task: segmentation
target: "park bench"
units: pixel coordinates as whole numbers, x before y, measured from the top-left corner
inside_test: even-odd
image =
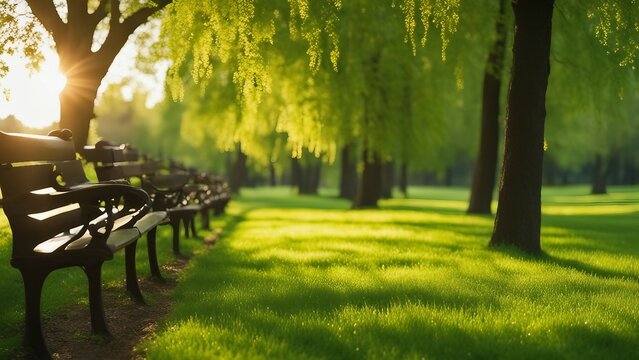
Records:
[[[89,183],[83,171],[82,164],[76,157],[70,130],[57,130],[49,136],[15,134],[0,132],[0,187],[3,197],[3,209],[12,230],[12,250],[11,265],[20,271],[24,282],[25,298],[25,322],[24,345],[41,358],[50,358],[42,332],[40,313],[42,286],[48,274],[57,269],[79,266],[87,274],[89,289],[89,300],[92,334],[110,336],[105,319],[102,300],[101,268],[104,262],[113,258],[116,251],[125,249],[126,279],[126,289],[135,300],[144,302],[138,285],[135,264],[135,254],[137,239],[156,225],[159,214],[151,214],[151,200],[146,192],[122,181]]]
[[[115,145],[105,141],[101,141],[93,145],[84,147],[83,155],[86,160],[93,163],[99,181],[109,181],[127,179],[136,179],[141,187],[148,192],[152,200],[153,210],[165,212],[168,216],[168,222],[171,226],[173,231],[172,243],[174,254],[180,255],[179,237],[180,223],[184,226],[185,236],[189,236],[190,227],[195,236],[195,231],[192,225],[193,219],[202,207],[198,204],[189,203],[189,193],[184,191],[189,179],[189,175],[184,173],[178,173],[160,174],[158,163],[150,161],[141,162],[139,152],[128,145]],[[156,259],[155,240],[155,234],[148,233],[154,237],[147,242],[149,248],[149,257]],[[155,276],[160,277],[159,268],[152,265],[151,273]]]
[[[207,230],[209,229],[209,215],[212,210],[214,216],[223,214],[225,209],[231,198],[231,193],[230,188],[227,183],[217,176],[213,176],[198,170],[192,167],[187,167],[175,161],[171,161],[170,168],[174,171],[186,172],[190,174],[190,183],[186,186],[185,190],[190,193],[189,197],[193,199],[200,205],[201,209],[202,227]]]

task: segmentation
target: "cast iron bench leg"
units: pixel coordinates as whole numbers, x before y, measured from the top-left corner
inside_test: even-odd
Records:
[[[36,358],[51,359],[50,355],[46,346],[42,332],[40,312],[40,306],[42,289],[44,281],[51,270],[40,270],[31,268],[27,269],[21,268],[20,270],[23,278],[25,294],[25,331],[23,341],[23,346],[28,349],[34,351]]]
[[[157,227],[152,228],[147,234],[147,249],[149,261],[150,269],[152,277],[159,279],[162,279],[162,277],[158,263],[157,257],[156,244],[156,237]]]
[[[173,216],[170,221],[173,231],[173,237],[172,241],[173,249],[173,253],[176,255],[180,255],[179,242],[179,230],[180,220],[177,216]]]
[[[140,290],[139,285],[137,279],[135,257],[136,252],[137,240],[130,244],[125,247],[126,279],[126,287],[127,291],[132,298],[137,302],[143,304],[145,303],[144,299]]]
[[[193,237],[197,237],[196,227],[195,226],[195,212],[189,219],[189,220],[191,227],[191,234]]]
[[[110,338],[111,335],[106,324],[103,305],[102,295],[101,268],[104,261],[99,261],[97,262],[84,264],[83,269],[87,276],[89,284],[89,300],[91,319],[91,333],[94,335]]]
[[[184,232],[185,238],[189,238],[189,228],[190,230],[189,223],[189,218],[186,216],[182,218],[184,228]]]

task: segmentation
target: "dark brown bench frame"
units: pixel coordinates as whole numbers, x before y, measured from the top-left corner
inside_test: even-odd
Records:
[[[94,145],[85,146],[83,156],[87,161],[93,163],[99,181],[108,181],[125,179],[138,178],[143,189],[151,195],[153,211],[166,211],[173,232],[172,243],[174,255],[181,255],[180,248],[180,222],[184,227],[185,236],[188,237],[190,225],[194,237],[196,234],[193,225],[194,216],[202,209],[199,205],[190,204],[185,192],[185,187],[189,180],[189,175],[184,173],[166,174],[158,174],[159,167],[150,162],[144,163],[140,162],[140,155],[136,150],[126,145],[115,145],[102,140]],[[149,254],[153,253],[155,258],[155,239],[148,239]],[[152,274],[157,277],[161,277],[159,269],[152,266]]]
[[[88,183],[83,171],[81,162],[77,160],[69,130],[58,130],[51,136],[40,136],[0,132],[0,185],[3,196],[3,209],[11,227],[13,239],[11,265],[21,271],[25,293],[25,329],[23,345],[38,358],[50,358],[42,332],[40,310],[40,304],[43,284],[48,274],[57,269],[78,266],[87,274],[89,289],[89,299],[92,334],[110,337],[104,314],[101,290],[101,267],[104,262],[113,258],[115,251],[125,248],[126,278],[126,289],[136,301],[144,301],[138,285],[135,264],[135,252],[138,239],[141,235],[140,223],[151,209],[151,200],[146,192],[123,182]]]

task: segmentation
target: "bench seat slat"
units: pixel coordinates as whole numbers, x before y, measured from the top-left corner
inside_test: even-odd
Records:
[[[136,240],[140,237],[140,232],[135,227],[130,229],[120,229],[112,232],[106,242],[106,244],[113,253]],[[66,234],[64,235],[60,235],[43,242],[34,248],[34,252],[45,254],[52,253],[68,242],[75,234]],[[92,237],[87,231],[83,236],[66,246],[65,250],[79,250],[84,248],[91,242]]]

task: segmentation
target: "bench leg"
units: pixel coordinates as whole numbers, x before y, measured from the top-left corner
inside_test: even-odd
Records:
[[[150,269],[152,277],[159,279],[162,279],[162,277],[158,263],[157,257],[156,244],[156,239],[157,227],[152,228],[147,234],[147,249]]]
[[[83,268],[87,276],[89,284],[89,300],[91,319],[91,331],[93,335],[95,335],[110,338],[111,336],[107,327],[104,312],[102,294],[101,269],[103,261],[86,264]]]
[[[185,238],[189,238],[189,228],[190,230],[189,223],[189,217],[185,217],[181,220],[183,220],[184,234]]]
[[[125,251],[126,279],[126,289],[129,294],[135,301],[139,303],[144,304],[145,302],[139,287],[137,276],[135,258],[136,252],[137,240],[132,243],[126,246]]]
[[[211,229],[210,228],[209,223],[209,211],[211,211],[207,208],[206,208],[202,210],[201,211],[202,229],[207,230]]]
[[[180,222],[179,218],[171,218],[170,220],[173,232],[172,244],[173,248],[173,253],[176,255],[180,255],[179,242],[179,226]]]
[[[37,358],[50,359],[50,355],[46,346],[42,332],[40,312],[40,306],[42,289],[44,281],[50,271],[49,270],[27,269],[20,269],[23,278],[25,294],[25,331],[23,341],[23,346],[27,349],[34,352]]]
[[[196,216],[195,212],[192,217],[191,216],[189,220],[191,227],[191,234],[193,237],[197,237],[196,227],[195,222],[195,214]]]

